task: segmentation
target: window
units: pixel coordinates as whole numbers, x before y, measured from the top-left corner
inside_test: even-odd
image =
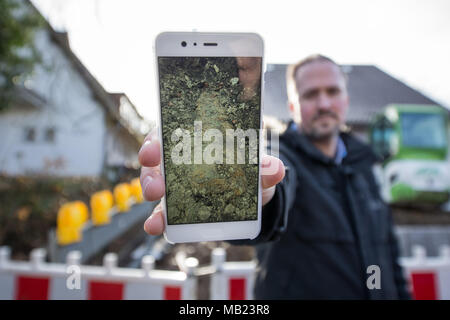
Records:
[[[446,134],[445,119],[441,114],[411,113],[404,113],[400,115],[402,131],[402,144],[407,147],[426,148],[445,148],[447,144]]]
[[[45,137],[44,135],[45,142],[52,143],[56,142],[55,141],[55,128],[47,128],[45,131]]]
[[[36,138],[36,132],[35,128],[31,127],[26,127],[25,130],[25,141],[28,142],[35,142]]]
[[[380,118],[376,123],[373,128],[371,138],[372,145],[374,149],[378,154],[384,158],[394,155],[396,151],[394,147],[394,140],[395,132],[392,124],[385,118]]]

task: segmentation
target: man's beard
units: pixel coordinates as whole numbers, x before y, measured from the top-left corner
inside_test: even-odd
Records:
[[[312,126],[310,130],[309,129],[307,133],[304,129],[303,131],[304,133],[311,141],[318,142],[325,142],[331,140],[331,139],[339,134],[339,129],[340,127],[339,122],[332,129],[327,131],[328,132],[324,132],[318,128]],[[338,120],[338,116],[334,113],[329,111],[319,111],[312,119],[311,121],[313,122],[319,119],[320,117],[325,116],[329,116],[337,120]]]
[[[312,141],[317,142],[324,142],[329,141],[334,137],[338,135],[339,131],[339,126],[337,126],[332,130],[324,133],[320,131],[313,128],[310,132],[304,134]]]

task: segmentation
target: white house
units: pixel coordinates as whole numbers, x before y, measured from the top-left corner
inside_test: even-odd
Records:
[[[32,77],[21,86],[17,86],[17,95],[10,108],[0,114],[0,174],[13,175],[35,174],[40,175],[73,176],[99,176],[110,168],[127,167],[138,168],[137,154],[145,133],[149,130],[150,126],[139,114],[125,94],[109,94],[89,72],[71,50],[66,33],[58,33],[48,24],[35,34],[35,43],[42,56],[43,63],[36,68]]]

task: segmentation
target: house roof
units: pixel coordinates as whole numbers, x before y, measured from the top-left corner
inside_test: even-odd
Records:
[[[82,63],[79,59],[72,51],[69,45],[68,36],[66,32],[57,32],[49,25],[49,30],[52,38],[61,48],[65,53],[74,66],[92,90],[95,97],[104,108],[109,116],[121,126],[125,129],[126,132],[135,138],[138,143],[142,142],[144,137],[138,133],[134,132],[129,126],[124,119],[121,118],[115,97],[104,89],[100,83],[96,79]]]
[[[140,119],[144,119],[143,118],[137,110],[135,106],[126,94],[122,92],[115,92],[113,93],[109,93],[113,100],[117,109],[120,107],[122,98],[126,98],[130,104],[130,105],[136,114]]]
[[[114,97],[108,92],[107,92],[94,76],[88,70],[70,48],[68,36],[67,32],[59,32],[53,29],[53,27],[43,18],[46,27],[54,43],[60,47],[67,57],[72,63],[75,68],[80,74],[92,91],[94,96],[105,110],[107,115],[119,126],[123,128],[125,133],[133,137],[137,144],[142,143],[144,136],[132,130],[128,124],[121,117]],[[36,11],[36,13],[42,16],[38,9],[29,1],[30,6]],[[136,113],[142,118],[138,112]]]
[[[341,65],[342,69],[348,76],[348,88],[350,99],[349,111],[347,117],[347,123],[352,124],[367,125],[371,120],[374,114],[378,113],[387,105],[393,103],[424,104],[440,105],[438,103],[420,92],[408,86],[377,67],[373,65]],[[275,117],[281,120],[286,121],[290,119],[287,104],[286,81],[285,82],[287,64],[268,64],[265,76],[264,115]]]
[[[34,91],[22,85],[16,85],[14,88],[14,98],[16,105],[16,106],[20,107],[31,108],[41,108],[47,102],[46,99]]]

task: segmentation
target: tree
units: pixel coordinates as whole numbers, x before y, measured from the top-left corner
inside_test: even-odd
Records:
[[[34,33],[39,27],[43,25],[43,19],[28,0],[0,0],[0,111],[7,109],[13,97],[15,86],[24,82],[24,79],[32,73],[34,67],[40,60],[40,55],[34,45]]]

